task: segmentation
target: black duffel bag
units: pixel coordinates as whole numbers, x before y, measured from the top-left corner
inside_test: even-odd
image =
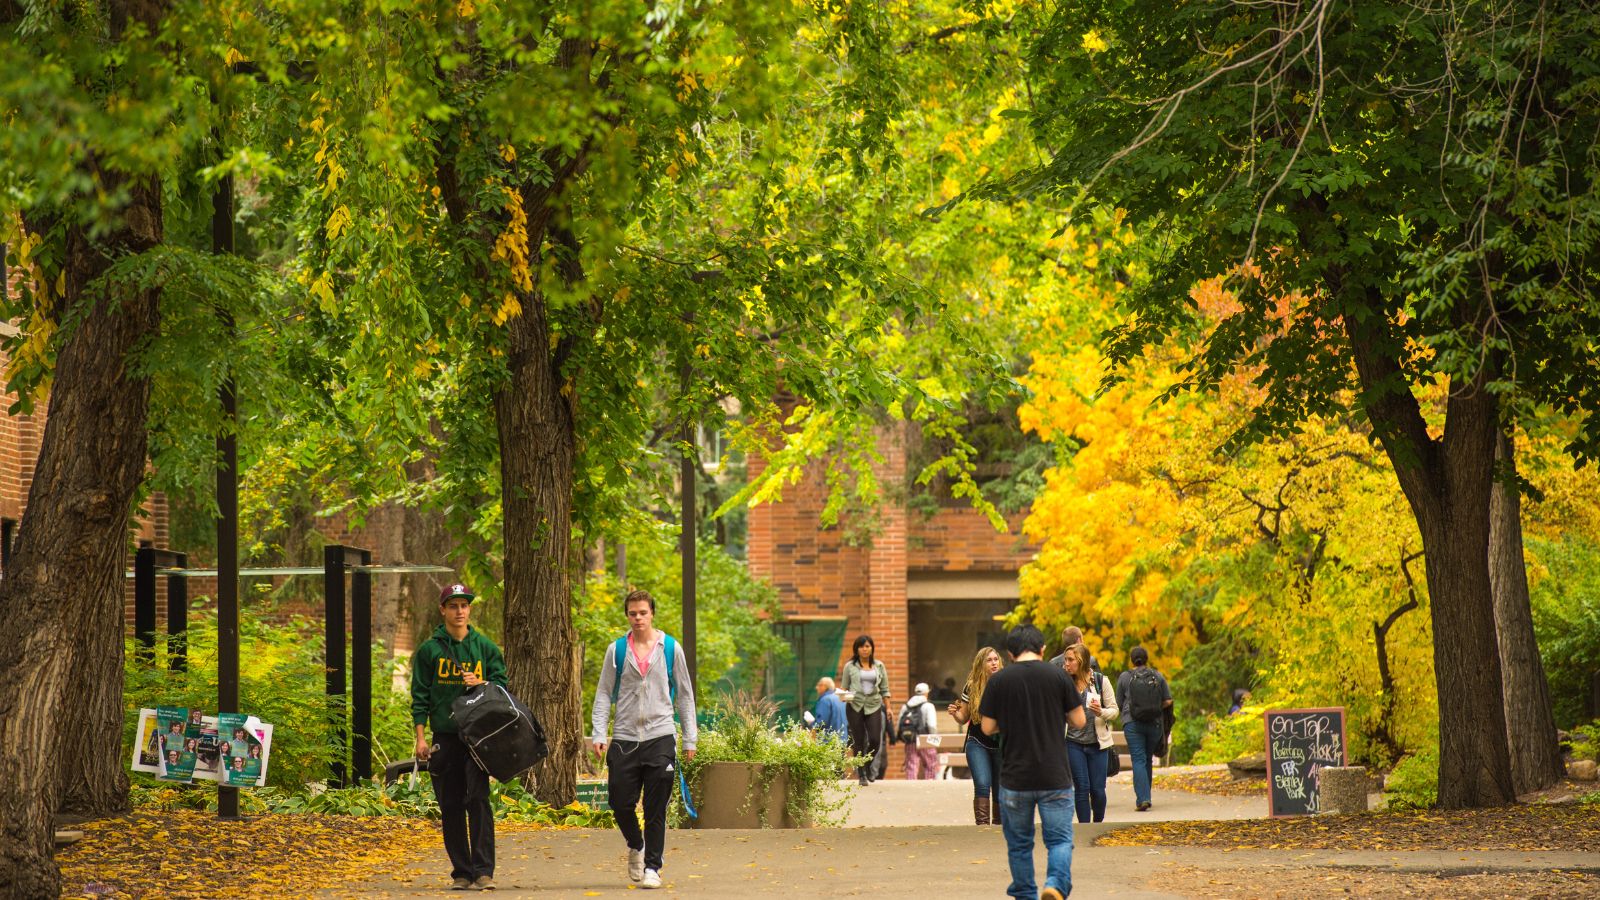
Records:
[[[500,782],[510,781],[540,762],[549,754],[543,729],[523,703],[502,686],[491,683],[470,688],[454,701],[451,707],[451,715],[458,727],[459,734],[477,765]]]

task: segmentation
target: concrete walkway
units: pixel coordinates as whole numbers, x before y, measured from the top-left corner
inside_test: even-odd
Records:
[[[661,895],[720,900],[748,900],[762,896],[812,898],[900,896],[913,882],[931,885],[915,893],[937,898],[1003,897],[1009,878],[1005,844],[998,826],[972,826],[970,781],[881,782],[857,791],[846,827],[833,829],[730,831],[669,830]],[[1278,896],[1273,886],[1319,866],[1330,872],[1444,873],[1454,875],[1482,872],[1529,874],[1562,870],[1600,875],[1600,862],[1593,854],[1541,852],[1323,851],[1225,850],[1183,847],[1093,847],[1094,839],[1129,822],[1169,820],[1236,819],[1265,816],[1265,798],[1208,796],[1155,789],[1151,811],[1134,813],[1130,778],[1125,773],[1110,784],[1107,822],[1074,826],[1073,896],[1161,900],[1180,897]],[[615,830],[502,831],[498,842],[497,879],[500,897],[641,897],[625,875],[625,846]],[[447,890],[449,867],[441,848],[395,873],[324,894],[330,898],[402,898],[458,896]],[[1206,888],[1194,882],[1196,872],[1241,873],[1246,888]],[[1036,846],[1035,861],[1038,882],[1043,884],[1044,849]]]
[[[856,788],[846,827],[873,827],[927,825],[960,825],[973,823],[972,801],[974,789],[970,780],[940,779],[925,781],[879,781],[865,788]],[[1217,820],[1267,817],[1267,805],[1265,795],[1241,797],[1210,795],[1163,789],[1158,785],[1152,790],[1152,810],[1136,813],[1131,774],[1125,771],[1107,782],[1106,822],[1142,822],[1166,820]],[[1201,766],[1197,767],[1171,767],[1158,770],[1159,775],[1213,770],[1226,767]]]
[[[772,897],[824,898],[902,896],[909,881],[931,884],[923,893],[938,898],[1002,897],[1009,879],[1004,842],[997,826],[922,826],[834,830],[669,831],[661,895],[726,900]],[[1597,871],[1593,853],[1240,851],[1179,847],[1092,847],[1090,833],[1108,826],[1078,826],[1073,863],[1074,897],[1162,900],[1185,896],[1182,880],[1162,875],[1176,867],[1249,871],[1252,880],[1270,888],[1273,870],[1300,873],[1312,866],[1425,873]],[[507,834],[499,841],[499,897],[641,897],[626,877],[624,844],[614,831],[568,830]],[[400,898],[452,896],[446,889],[448,866],[441,851],[393,876],[327,893],[327,897]],[[1036,852],[1036,872],[1042,883],[1043,849]]]

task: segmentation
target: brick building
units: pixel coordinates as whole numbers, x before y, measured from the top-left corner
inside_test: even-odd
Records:
[[[996,617],[1009,613],[1019,599],[1018,572],[1037,550],[1021,537],[1022,514],[1011,517],[1008,533],[996,532],[986,517],[962,501],[946,501],[930,514],[888,501],[878,512],[877,527],[866,541],[851,541],[848,527],[822,528],[819,519],[826,492],[818,463],[801,482],[786,489],[781,502],[751,509],[748,528],[748,562],[752,572],[771,581],[780,593],[791,643],[803,642],[806,629],[844,635],[837,653],[816,652],[788,677],[797,684],[776,686],[779,696],[791,690],[808,699],[817,675],[838,675],[856,635],[864,633],[874,638],[878,659],[886,664],[896,704],[906,698],[916,682],[961,687],[977,647],[997,644],[1000,630]],[[907,476],[906,423],[892,423],[879,432],[878,447],[883,459],[877,470],[886,497],[904,497]],[[752,479],[765,468],[764,460],[752,458],[747,462]]]

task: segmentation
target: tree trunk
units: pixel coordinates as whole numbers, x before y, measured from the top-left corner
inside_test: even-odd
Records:
[[[575,800],[575,778],[584,736],[579,670],[581,649],[573,623],[569,568],[576,440],[573,410],[562,392],[562,375],[551,351],[549,324],[542,296],[527,296],[521,315],[510,320],[509,381],[493,398],[500,450],[505,551],[505,603],[504,646],[511,690],[524,700],[543,725],[551,753],[534,771],[536,797],[557,807]]]
[[[1503,431],[1498,435],[1496,459],[1500,462],[1502,478],[1494,483],[1491,504],[1490,574],[1502,672],[1503,698],[1514,788],[1518,795],[1539,790],[1558,782],[1564,774],[1549,691],[1533,628],[1520,519],[1520,494],[1516,487],[1507,487],[1503,477],[1515,474],[1515,451],[1511,436]]]
[[[0,897],[47,897],[59,893],[59,873],[52,859],[54,814],[64,778],[89,780],[68,792],[77,807],[100,812],[126,808],[127,781],[120,764],[123,592],[132,498],[145,470],[149,382],[128,367],[130,357],[159,327],[155,291],[119,292],[113,287],[109,298],[95,302],[58,351],[48,417],[10,572],[0,587],[0,669],[14,676],[0,681],[0,808],[5,810],[0,839]],[[160,185],[147,183],[135,186],[121,227],[93,241],[75,223],[65,226],[65,308],[77,309],[87,288],[120,255],[147,250],[161,240]],[[40,756],[39,747],[63,748],[80,741],[93,742],[84,755]],[[47,233],[53,223],[32,215],[26,224],[37,233]],[[113,186],[119,179],[101,172],[102,183]]]
[[[1489,373],[1481,369],[1470,383],[1453,380],[1446,405],[1444,435],[1433,439],[1398,359],[1404,345],[1389,331],[1383,317],[1369,312],[1342,316],[1362,388],[1361,400],[1418,523],[1423,543],[1433,631],[1440,742],[1439,805],[1447,809],[1506,805],[1514,800],[1501,691],[1501,671],[1488,560],[1490,504],[1498,423],[1496,401],[1486,389]],[[1383,309],[1382,297],[1368,297],[1368,309]],[[1468,309],[1458,315],[1464,322],[1472,320]]]

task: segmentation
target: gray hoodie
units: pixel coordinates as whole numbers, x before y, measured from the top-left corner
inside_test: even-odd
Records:
[[[658,640],[651,652],[647,675],[641,674],[631,648],[627,648],[618,698],[611,695],[616,684],[615,642],[608,643],[596,691],[591,719],[592,732],[596,741],[604,738],[611,713],[615,706],[615,722],[610,734],[613,740],[644,741],[675,734],[672,703],[666,667],[664,640]],[[698,733],[694,692],[682,643],[676,643],[674,665],[677,694],[677,712],[683,728],[682,746],[686,750],[695,750]]]

